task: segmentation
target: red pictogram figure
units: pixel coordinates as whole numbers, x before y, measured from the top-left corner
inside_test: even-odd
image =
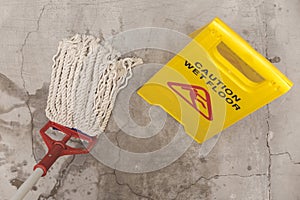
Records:
[[[208,92],[203,88],[199,86],[172,82],[167,82],[168,86],[177,94],[182,98],[190,105],[202,115],[202,116],[211,121],[213,119],[212,112],[212,106],[210,96]],[[179,90],[188,90],[190,95],[189,99],[183,95],[183,93]]]

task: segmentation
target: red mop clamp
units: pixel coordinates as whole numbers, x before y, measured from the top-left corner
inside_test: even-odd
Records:
[[[61,156],[67,155],[84,154],[89,153],[96,141],[96,137],[90,137],[76,130],[68,128],[54,122],[50,121],[40,130],[40,133],[42,137],[48,148],[48,152],[44,157],[38,164],[34,166],[34,171],[36,168],[40,168],[44,171],[43,176],[45,176],[48,170],[57,159]],[[77,138],[87,142],[88,143],[86,147],[87,148],[74,148],[67,145],[67,142],[72,138]],[[65,134],[65,136],[61,141],[57,141],[53,139],[46,134],[46,131],[50,128],[52,128],[57,130]]]

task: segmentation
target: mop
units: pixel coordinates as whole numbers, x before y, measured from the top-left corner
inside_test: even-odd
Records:
[[[83,154],[89,152],[95,143],[98,135],[103,133],[111,115],[118,92],[125,87],[132,76],[132,67],[142,63],[141,58],[121,58],[121,55],[108,43],[93,36],[78,34],[69,39],[65,39],[59,43],[58,51],[53,58],[53,62],[49,92],[46,109],[46,115],[50,121],[41,129],[40,133],[48,148],[48,152],[45,156],[34,168],[34,172],[22,185],[18,190],[12,199],[15,200],[23,199],[26,195],[36,183],[40,177],[45,176],[48,170],[58,157],[65,155]],[[65,134],[64,138],[60,141],[56,141],[49,137],[45,132],[50,128],[60,131]],[[76,138],[81,140],[86,143],[85,148],[76,148],[68,146],[67,143],[71,138]]]

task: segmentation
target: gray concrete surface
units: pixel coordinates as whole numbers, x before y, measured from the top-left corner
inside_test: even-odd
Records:
[[[298,127],[300,123],[299,89],[300,71],[298,67],[300,54],[300,0],[253,0],[227,0],[193,1],[181,0],[175,1],[139,0],[118,1],[92,0],[88,1],[72,0],[65,1],[11,0],[0,0],[0,7],[0,178],[0,199],[9,199],[32,171],[32,167],[46,151],[37,132],[47,120],[44,113],[46,102],[52,62],[51,58],[56,52],[58,41],[75,33],[88,33],[105,37],[133,28],[154,26],[168,28],[187,34],[206,24],[216,16],[221,18],[261,53],[274,62],[277,67],[293,81],[295,85],[289,93],[254,113],[223,132],[216,145],[206,158],[198,158],[199,144],[193,143],[183,156],[170,165],[160,170],[141,174],[130,174],[109,168],[90,155],[64,157],[58,160],[48,174],[31,190],[26,199],[52,200],[57,199],[195,199],[281,200],[283,199],[296,200],[300,199],[300,155]],[[155,139],[149,143],[137,140],[128,142],[125,135],[110,121],[111,140],[118,143],[122,148],[141,151],[141,142],[147,151],[165,145],[173,134]],[[146,51],[142,54],[147,62],[165,63],[170,58],[170,54]],[[135,107],[131,111],[134,119],[143,123],[149,119]],[[141,101],[136,96],[133,100],[138,106]],[[172,132],[172,126],[167,128]]]

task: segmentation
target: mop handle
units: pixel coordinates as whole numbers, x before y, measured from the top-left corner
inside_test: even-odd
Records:
[[[22,200],[25,196],[32,188],[42,176],[44,172],[41,168],[36,168],[32,174],[29,177],[20,187],[11,199],[12,200]]]
[[[96,137],[91,137],[84,134],[74,129],[68,128],[56,123],[50,121],[39,131],[42,137],[48,148],[48,152],[40,162],[34,166],[34,171],[30,177],[23,183],[11,200],[22,200],[25,196],[32,188],[36,184],[40,177],[45,176],[48,170],[59,157],[66,155],[85,154],[89,152],[94,145],[96,141]],[[77,138],[85,141],[89,144],[84,148],[74,148],[67,145],[67,142],[72,138]],[[65,134],[64,138],[60,141],[56,141],[47,135],[46,132],[50,127],[61,132]]]

